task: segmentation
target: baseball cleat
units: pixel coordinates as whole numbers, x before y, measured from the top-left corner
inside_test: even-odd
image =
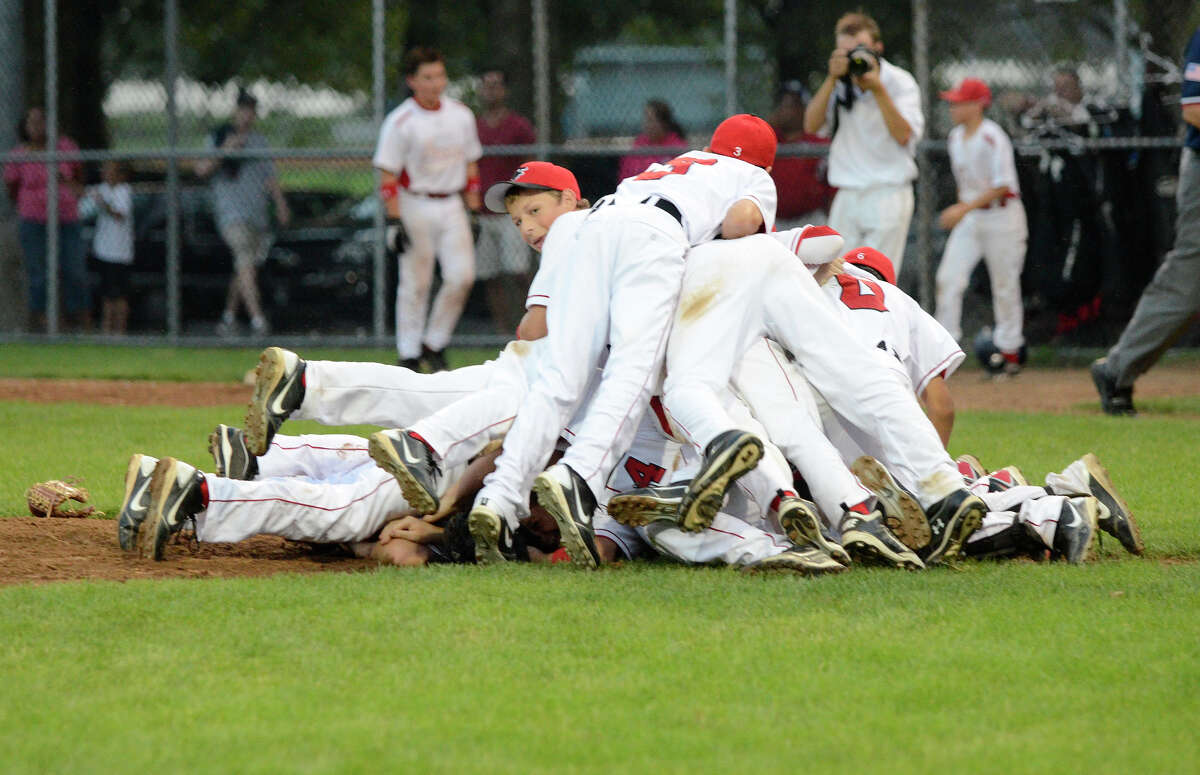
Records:
[[[918,551],[928,545],[932,537],[927,518],[916,499],[895,481],[883,465],[870,456],[862,456],[853,462],[850,468],[861,484],[875,495],[883,513],[883,523],[905,546],[914,551]]]
[[[759,560],[744,566],[740,570],[747,573],[774,572],[792,572],[804,575],[813,575],[843,572],[847,570],[846,566],[838,562],[818,547],[811,545],[805,545]]]
[[[203,475],[195,468],[174,458],[167,457],[160,460],[155,467],[150,485],[150,503],[146,519],[142,523],[138,532],[138,545],[141,556],[148,559],[161,560],[166,542],[172,534],[177,533],[188,519],[203,510],[204,506],[202,491]]]
[[[619,523],[633,527],[641,527],[657,520],[665,519],[676,520],[679,513],[679,505],[690,486],[690,482],[683,482],[665,486],[652,486],[634,489],[611,497],[607,505],[608,514]]]
[[[158,459],[138,453],[131,456],[125,477],[125,492],[117,522],[118,543],[121,549],[131,551],[136,550],[138,533],[141,525],[147,516],[150,502],[150,482]]]
[[[986,469],[978,458],[969,454],[964,454],[959,456],[955,460],[956,464],[960,473],[963,477],[965,483],[969,485],[988,473]]]
[[[704,459],[699,471],[693,479],[679,506],[679,525],[685,531],[698,532],[709,526],[723,505],[727,489],[735,481],[757,465],[763,454],[763,444],[754,434],[738,430],[730,430],[720,434],[710,441],[705,450]]]
[[[439,505],[438,493],[441,471],[430,448],[422,441],[409,432],[399,429],[376,432],[369,437],[368,452],[378,466],[395,477],[406,500],[412,508],[425,515],[435,513]]]
[[[922,559],[928,565],[951,559],[958,555],[969,536],[979,528],[987,511],[987,507],[983,500],[962,488],[939,501],[925,511],[931,532],[931,542],[921,551]]]
[[[1000,489],[1009,489],[1016,486],[1028,486],[1027,480],[1018,467],[1014,465],[1008,465],[989,475],[991,480],[997,480],[1004,486],[1000,487],[996,487],[994,481],[990,481],[989,491],[997,491]]]
[[[214,461],[214,473],[220,477],[242,480],[253,480],[258,474],[257,456],[251,455],[246,446],[244,432],[240,429],[219,423],[209,437],[209,451]]]
[[[854,512],[848,512],[842,523],[842,533],[843,545],[856,562],[863,564],[883,564],[904,569],[915,570],[925,569],[925,565],[918,555],[898,540],[883,523],[881,510],[877,509],[870,515],[865,517]]]
[[[1056,555],[1073,564],[1078,564],[1095,559],[1094,543],[1098,518],[1098,500],[1092,496],[1064,499],[1053,539],[1053,549]]]
[[[1137,414],[1132,398],[1132,387],[1122,388],[1117,387],[1115,378],[1109,375],[1106,366],[1106,358],[1099,358],[1090,365],[1090,372],[1101,401],[1102,408],[1105,413],[1116,416],[1132,416]]]
[[[255,383],[245,420],[245,436],[247,449],[254,455],[262,455],[266,453],[271,441],[281,425],[302,403],[305,390],[304,379],[305,362],[292,352],[278,347],[268,347],[261,354],[255,373]]]
[[[512,532],[500,512],[490,505],[487,498],[481,498],[470,511],[467,522],[474,545],[476,563],[483,566],[507,563],[506,550],[511,554],[512,542]]]
[[[1099,502],[1098,526],[1102,530],[1118,539],[1126,550],[1137,555],[1143,555],[1145,550],[1139,527],[1128,506],[1116,490],[1106,469],[1100,462],[1095,454],[1087,453],[1082,458],[1088,473],[1088,487],[1090,492]]]
[[[851,565],[851,557],[845,549],[824,526],[815,505],[801,498],[785,496],[780,498],[777,514],[780,525],[789,539],[800,548],[810,544],[842,565]]]
[[[555,520],[559,528],[561,542],[573,564],[583,567],[594,568],[600,564],[600,556],[596,548],[592,520],[597,503],[587,483],[568,465],[556,464],[545,471],[536,478],[532,488],[538,502]]]

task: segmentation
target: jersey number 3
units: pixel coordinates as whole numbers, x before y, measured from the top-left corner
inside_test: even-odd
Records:
[[[842,289],[840,297],[840,301],[851,310],[858,310],[869,309],[883,312],[887,311],[883,290],[876,282],[840,273],[836,278]]]
[[[634,180],[657,180],[669,175],[677,174],[679,175],[686,174],[692,165],[697,164],[708,166],[716,163],[717,159],[697,159],[683,156],[664,163],[670,169],[653,171],[648,170],[636,176]]]

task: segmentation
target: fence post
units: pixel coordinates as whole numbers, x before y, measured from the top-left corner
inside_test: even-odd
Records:
[[[1116,75],[1118,87],[1116,102],[1120,104],[1130,105],[1132,101],[1132,87],[1130,82],[1128,41],[1129,31],[1127,0],[1114,0],[1114,24]]]
[[[47,333],[52,336],[58,335],[59,302],[58,298],[59,284],[58,278],[60,241],[59,237],[60,215],[59,208],[58,151],[57,147],[59,138],[58,124],[57,43],[57,13],[56,0],[45,0],[44,10],[45,40],[45,75],[47,140],[46,144],[49,155],[46,164],[47,178],[46,271],[46,305]]]
[[[931,161],[928,138],[923,138],[918,147],[918,170],[916,213],[917,237],[917,264],[919,273],[918,298],[923,308],[933,310],[932,265],[931,251],[932,245],[931,233],[936,194],[936,172]],[[929,61],[928,0],[913,0],[913,53],[915,76],[921,93],[921,108],[928,126],[931,113],[932,86]]]
[[[385,217],[384,202],[376,193],[381,182],[380,170],[373,170],[376,191],[371,192],[376,201],[373,220],[375,232],[373,244],[373,331],[375,339],[382,345],[386,335],[385,313],[386,309],[385,285],[386,280]],[[384,117],[386,76],[384,70],[385,38],[385,17],[384,0],[373,0],[372,26],[373,119],[375,127],[380,131]]]
[[[165,86],[167,121],[167,141],[168,145],[166,202],[167,206],[166,282],[167,302],[167,337],[171,344],[177,344],[181,328],[180,287],[180,229],[178,135],[178,115],[176,99],[176,87],[178,79],[178,0],[164,0]]]
[[[543,159],[547,156],[552,138],[551,127],[551,100],[550,91],[548,19],[545,0],[532,0],[532,16],[534,60],[534,96],[536,129],[539,147],[538,156]]]
[[[725,115],[729,116],[734,115],[737,111],[737,0],[725,0],[724,17],[725,67],[726,92]]]

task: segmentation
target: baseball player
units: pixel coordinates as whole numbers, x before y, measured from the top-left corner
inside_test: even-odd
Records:
[[[480,186],[477,162],[482,153],[473,114],[463,103],[443,95],[448,81],[443,57],[436,49],[417,47],[405,57],[406,82],[414,94],[385,117],[372,164],[381,171],[381,194],[388,215],[388,246],[400,256],[396,308],[397,350],[400,365],[416,369],[422,360],[431,372],[445,369],[445,351],[474,282],[474,246],[465,205],[474,211],[480,208]],[[431,309],[427,309],[435,256],[441,269],[442,284]]]
[[[962,298],[975,265],[982,255],[990,278],[995,323],[993,342],[1004,358],[1003,372],[1012,376],[1020,371],[1019,352],[1023,344],[1023,313],[1020,278],[1024,262],[1028,232],[1026,216],[1020,197],[1012,143],[1003,128],[983,115],[992,97],[986,82],[966,77],[957,87],[940,95],[948,104],[954,127],[949,134],[948,149],[959,200],[941,212],[938,223],[950,233],[936,277],[936,319],[957,340],[961,340]]]
[[[478,545],[496,542],[505,521],[513,529],[523,514],[530,486],[561,526],[573,524],[588,532],[597,494],[629,444],[661,373],[667,338],[683,272],[683,257],[688,248],[717,236],[734,237],[772,228],[776,190],[767,172],[774,158],[775,138],[769,126],[756,116],[740,115],[724,120],[714,133],[707,150],[688,153],[622,182],[614,194],[601,200],[588,213],[557,218],[543,240],[541,269],[553,277],[547,308],[548,358],[520,409],[494,473],[486,481],[469,518]],[[608,344],[610,350],[592,405],[561,462],[539,475],[559,431],[581,400],[585,386]],[[556,271],[553,266],[569,261],[569,266]]]

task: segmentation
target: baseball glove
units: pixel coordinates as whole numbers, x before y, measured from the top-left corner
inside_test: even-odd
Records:
[[[61,480],[52,480],[32,485],[24,494],[31,514],[36,517],[80,518],[99,513],[93,505],[86,505],[90,497],[88,490]],[[80,507],[72,507],[70,500],[84,505]]]

